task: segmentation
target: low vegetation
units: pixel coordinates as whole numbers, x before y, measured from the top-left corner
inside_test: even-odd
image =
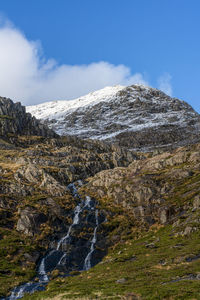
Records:
[[[177,237],[173,235],[173,229],[171,225],[159,228],[155,226],[147,233],[143,233],[141,238],[135,240],[135,236],[131,234],[109,249],[108,255],[104,258],[102,262],[87,272],[82,272],[77,276],[65,278],[58,278],[51,281],[48,286],[46,291],[27,296],[23,299],[53,299],[61,293],[61,299],[158,299],[199,299],[199,284],[200,256],[199,233],[194,233],[189,236],[181,237]]]
[[[179,149],[172,152],[159,154],[155,156],[148,154],[140,159],[128,162],[123,155],[124,163],[111,170],[110,165],[114,167],[113,154],[99,148],[96,154],[87,143],[81,153],[75,146],[76,140],[59,145],[57,141],[35,138],[26,145],[26,138],[20,138],[16,150],[1,150],[0,155],[1,180],[0,217],[0,297],[8,294],[11,288],[29,280],[34,277],[37,263],[49,245],[53,237],[58,237],[64,224],[71,224],[72,218],[71,213],[76,204],[69,192],[63,188],[74,178],[84,180],[85,184],[80,190],[81,196],[89,195],[98,201],[98,207],[106,217],[106,221],[100,226],[100,234],[106,238],[107,254],[99,264],[87,271],[79,272],[75,270],[67,278],[58,272],[52,272],[52,278],[45,291],[25,296],[24,299],[120,299],[199,299],[200,267],[200,221],[200,145],[196,145]],[[27,209],[34,216],[42,213],[47,219],[37,228],[33,226],[27,231],[18,225]],[[81,173],[77,162],[83,160]],[[94,164],[97,157],[100,162],[98,166]],[[73,155],[79,152],[80,156]]]

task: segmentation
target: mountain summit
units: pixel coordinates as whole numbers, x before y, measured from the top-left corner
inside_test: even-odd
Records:
[[[130,149],[146,151],[162,147],[175,147],[184,145],[195,142],[199,140],[200,118],[199,114],[187,103],[176,98],[172,98],[164,93],[156,89],[139,85],[133,85],[128,87],[120,86],[107,87],[74,100],[64,101],[55,101],[27,107],[27,111],[36,117],[41,120],[60,135],[74,135],[82,138],[86,138],[103,140],[114,143],[120,146],[124,146]]]

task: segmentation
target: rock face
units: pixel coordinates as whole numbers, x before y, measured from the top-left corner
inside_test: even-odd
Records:
[[[39,232],[39,229],[41,224],[46,222],[47,220],[46,216],[45,215],[41,213],[37,213],[32,207],[26,207],[23,211],[20,210],[20,217],[17,223],[17,228],[16,226],[17,231],[20,231],[27,235],[33,236],[35,234],[33,233]]]
[[[166,225],[177,221],[178,217],[182,214],[189,208],[196,212],[199,208],[199,171],[200,161],[199,144],[185,148],[180,148],[172,152],[165,152],[159,155],[142,160],[135,161],[125,168],[115,168],[112,170],[106,170],[99,173],[92,177],[87,185],[87,191],[101,201],[107,199],[106,201],[116,205],[130,212],[133,219],[140,223],[139,227],[143,224],[148,227],[154,224]],[[192,222],[197,223],[197,219],[192,221],[192,215],[190,214],[184,225],[181,223],[182,231],[178,234],[185,235],[192,233]],[[175,222],[175,227],[178,227]]]
[[[87,203],[86,195],[79,197],[69,186],[71,182],[84,183],[87,178],[102,170],[122,166],[128,166],[130,162],[138,158],[134,153],[96,141],[83,141],[75,137],[69,137],[48,139],[43,137],[37,137],[35,142],[35,136],[18,136],[18,147],[13,145],[12,149],[0,149],[0,249],[4,249],[3,242],[9,249],[9,263],[15,256],[16,264],[11,268],[14,269],[18,263],[28,270],[36,270],[36,266],[46,252],[47,248],[54,253],[53,257],[47,254],[48,258],[45,258],[45,269],[47,273],[53,270],[58,266],[58,272],[67,272],[84,269],[99,262],[106,252],[107,248],[106,237],[101,223],[105,220],[104,213],[95,206],[99,205],[92,199]],[[0,256],[0,262],[5,260],[5,252],[1,251]],[[59,242],[69,231],[70,235],[58,246]],[[34,262],[34,253],[39,254]],[[3,264],[1,264],[0,275],[3,271]],[[1,240],[1,235],[6,238]],[[85,259],[89,257],[88,263]]]
[[[60,234],[66,232],[71,216],[75,203],[71,198],[67,185],[78,180],[84,180],[102,170],[123,166],[128,166],[133,160],[138,158],[135,154],[113,146],[105,145],[101,142],[91,141],[82,141],[74,137],[69,137],[54,139],[46,139],[42,137],[38,138],[36,144],[32,144],[31,140],[35,137],[27,136],[27,141],[23,139],[24,147],[7,150],[0,150],[1,154],[0,161],[0,211],[2,210],[2,219],[5,214],[12,216],[16,213],[18,216],[18,220],[15,226],[17,230],[28,236],[33,236],[41,233],[42,226],[50,227],[51,233]],[[65,219],[69,214],[69,220]],[[8,225],[9,229],[11,225],[9,221]],[[47,245],[50,242],[46,240]]]
[[[30,113],[26,113],[25,109],[26,108],[19,103],[15,103],[11,100],[6,98],[0,97],[0,136],[3,137],[21,135],[32,135],[48,137],[55,137],[56,135],[54,132],[47,127],[42,124],[34,117],[32,117]]]
[[[106,282],[110,283],[110,276],[112,276],[113,287],[109,292],[120,285],[126,285],[132,282],[138,286],[137,276],[138,272],[144,271],[144,277],[140,277],[142,283],[145,277],[145,286],[149,284],[149,276],[146,276],[151,261],[151,277],[154,273],[154,277],[156,290],[160,271],[166,272],[165,263],[169,268],[169,277],[165,281],[173,280],[171,269],[179,261],[186,258],[191,259],[199,258],[200,202],[200,144],[183,147],[154,156],[152,153],[140,154],[98,141],[84,140],[70,136],[50,139],[42,137],[19,136],[17,147],[13,144],[11,149],[0,149],[0,250],[0,297],[6,295],[16,284],[15,278],[21,283],[27,282],[35,276],[34,270],[39,270],[41,276],[48,276],[52,278],[57,275],[71,272],[73,276],[80,270],[86,270],[100,261],[104,258],[99,267],[100,272],[97,277],[88,272],[82,272],[78,280],[77,291],[83,275],[87,277],[86,286],[95,279],[101,282],[100,289],[104,286],[105,281],[104,277],[109,276]],[[189,269],[180,264],[182,277]],[[184,247],[184,252],[174,251],[176,247]],[[190,268],[190,274],[196,274],[196,264],[194,268]],[[159,286],[164,286],[162,276],[162,272]],[[134,271],[134,277],[132,271],[128,272],[130,266]],[[108,256],[104,257],[109,247]],[[94,278],[90,282],[90,274]],[[58,278],[54,280],[64,280],[64,278]],[[169,247],[173,241],[173,248]],[[133,241],[135,246],[131,249]],[[94,270],[98,269],[98,264]]]
[[[84,138],[98,139],[110,142],[136,150],[146,151],[161,147],[176,147],[193,143],[200,140],[199,130],[200,128],[200,116],[185,102],[175,98],[171,98],[159,90],[147,87],[137,85],[133,85],[128,87],[118,86],[112,87],[108,87],[75,100],[67,101],[59,101],[44,103],[39,105],[27,107],[27,110],[54,130],[59,134],[64,135],[69,134]]]

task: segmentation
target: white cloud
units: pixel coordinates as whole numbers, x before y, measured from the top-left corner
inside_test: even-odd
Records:
[[[42,54],[42,48],[39,42],[35,41],[30,41],[17,29],[8,22],[4,23],[0,28],[0,95],[11,98],[16,101],[20,101],[25,104],[37,104],[48,100],[63,99],[72,99],[109,85],[121,84],[125,85],[137,83],[146,85],[148,84],[144,79],[141,73],[131,74],[131,70],[126,65],[114,65],[103,61],[86,65],[59,65],[54,59],[46,60]]]
[[[170,96],[172,96],[172,87],[171,82],[172,76],[168,73],[164,73],[158,80],[158,88]]]

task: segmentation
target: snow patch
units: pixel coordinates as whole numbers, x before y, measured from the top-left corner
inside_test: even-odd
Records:
[[[47,121],[48,126],[61,135],[74,135],[82,138],[86,138],[104,140],[113,139],[121,133],[128,132],[135,132],[145,130],[149,128],[158,128],[167,125],[179,126],[183,127],[187,125],[190,120],[199,124],[199,116],[186,102],[170,97],[158,90],[140,85],[134,85],[127,87],[118,85],[111,87],[107,87],[74,100],[56,101],[48,102],[33,106],[28,106],[26,110],[39,119]]]
[[[106,87],[100,90],[90,93],[89,94],[74,100],[63,100],[48,102],[37,105],[32,106],[28,106],[26,107],[26,111],[30,113],[38,119],[46,119],[50,120],[59,118],[60,120],[65,118],[66,113],[70,111],[70,113],[75,110],[79,108],[82,108],[92,106],[102,101],[109,101],[113,99],[113,96],[115,96],[117,92],[125,88],[126,87],[118,85],[116,86]]]

